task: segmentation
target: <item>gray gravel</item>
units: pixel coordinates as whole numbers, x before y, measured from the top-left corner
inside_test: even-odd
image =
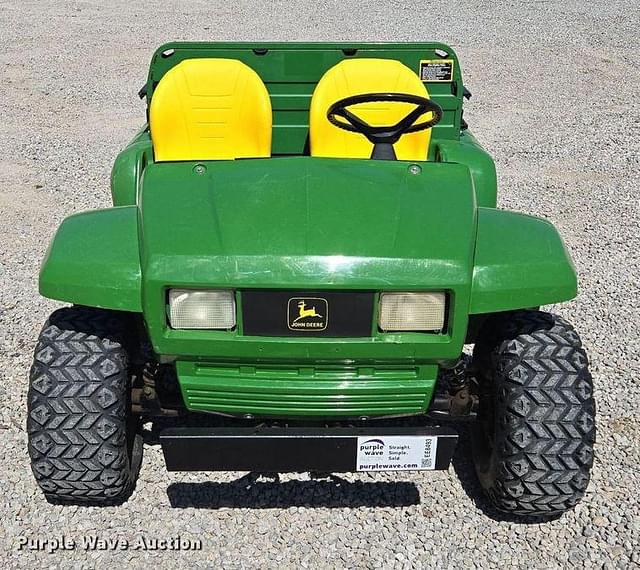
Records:
[[[255,567],[501,567],[516,568],[576,566],[622,568],[640,565],[639,446],[640,365],[638,151],[640,60],[638,29],[640,14],[636,0],[604,2],[522,2],[439,5],[427,2],[189,2],[0,1],[0,245],[0,560],[7,567],[132,565]],[[30,476],[26,451],[25,420],[26,377],[37,332],[55,303],[38,298],[36,274],[48,243],[59,222],[72,212],[109,205],[108,178],[113,158],[143,120],[143,107],[136,97],[154,47],[170,39],[264,40],[443,40],[457,48],[473,98],[465,113],[475,133],[497,159],[503,206],[547,217],[558,226],[572,254],[581,279],[579,299],[555,309],[576,323],[591,357],[598,405],[598,439],[593,479],[585,500],[572,512],[549,524],[519,525],[494,513],[479,495],[468,460],[466,439],[450,472],[428,474],[350,475],[340,479],[311,480],[308,476],[283,476],[280,481],[239,479],[244,474],[167,474],[158,446],[148,446],[137,492],[125,506],[105,510],[47,505]],[[200,552],[85,551],[81,548],[53,553],[17,550],[20,537],[49,540],[63,535],[79,543],[84,535],[133,540],[139,537],[202,539]]]

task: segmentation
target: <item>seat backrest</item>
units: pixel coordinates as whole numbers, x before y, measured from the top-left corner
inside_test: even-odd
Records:
[[[155,161],[213,160],[271,156],[272,114],[270,99],[266,87],[258,75],[249,67],[238,60],[228,59],[199,58],[184,60],[167,72],[156,87],[150,104],[149,121]]]
[[[331,124],[326,117],[329,107],[338,100],[357,94],[390,92],[410,94],[428,98],[429,94],[424,84],[414,72],[397,60],[360,58],[342,61],[327,71],[319,81],[312,97],[310,109],[310,148],[312,156],[354,158],[370,158],[373,146],[363,135],[346,131]],[[394,125],[416,107],[412,104],[376,102],[354,105],[348,109],[370,124],[375,126]],[[404,135],[393,145],[398,160],[427,160],[431,129],[424,131]],[[427,114],[418,121],[427,119],[431,116]]]

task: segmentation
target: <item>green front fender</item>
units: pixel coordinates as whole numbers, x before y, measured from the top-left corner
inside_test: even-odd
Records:
[[[73,215],[64,220],[51,243],[40,272],[39,291],[45,297],[76,304],[124,311],[141,312],[141,274],[138,241],[137,207],[127,206],[87,212]]]
[[[469,314],[490,313],[532,307],[569,300],[577,295],[577,282],[575,270],[568,253],[555,227],[550,223],[542,219],[522,214],[489,208],[478,208],[477,239]]]

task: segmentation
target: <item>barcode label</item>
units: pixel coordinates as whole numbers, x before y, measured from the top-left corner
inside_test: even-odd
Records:
[[[437,438],[426,438],[424,444],[423,456],[422,461],[422,468],[427,469],[434,469],[435,467]]]

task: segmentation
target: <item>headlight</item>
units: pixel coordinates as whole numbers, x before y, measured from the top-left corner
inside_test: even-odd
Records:
[[[380,329],[386,332],[399,331],[441,331],[444,325],[445,309],[445,292],[403,292],[401,293],[382,293],[380,297],[379,324]]]
[[[175,329],[221,329],[228,330],[234,328],[236,324],[235,300],[233,290],[207,290],[203,291],[179,289],[170,289],[169,294],[169,318],[171,327]]]

